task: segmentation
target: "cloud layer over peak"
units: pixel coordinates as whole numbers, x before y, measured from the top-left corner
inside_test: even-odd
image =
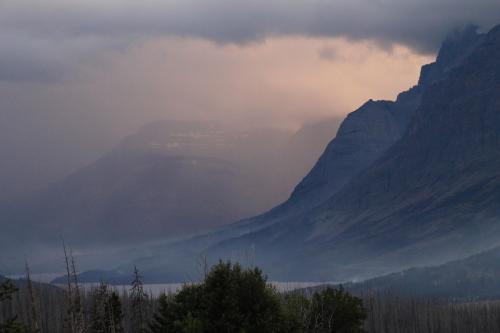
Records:
[[[339,37],[358,40],[371,40],[383,45],[403,44],[421,53],[433,53],[448,31],[458,26],[475,24],[486,29],[500,22],[500,2],[496,0],[265,0],[240,1],[228,0],[156,0],[134,1],[130,0],[80,1],[47,0],[42,2],[31,0],[2,0],[0,4],[0,80],[47,80],[59,78],[67,67],[74,66],[105,48],[122,48],[138,41],[167,36],[202,38],[218,43],[232,43],[241,45],[262,41],[271,37]]]

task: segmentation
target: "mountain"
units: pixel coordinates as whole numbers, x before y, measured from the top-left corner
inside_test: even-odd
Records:
[[[500,26],[485,35],[471,53],[442,78],[425,87],[421,100],[403,136],[372,164],[359,173],[323,204],[302,214],[233,239],[229,239],[212,246],[209,252],[218,257],[230,250],[253,247],[265,268],[272,270],[277,277],[322,278],[340,280],[373,276],[415,265],[441,263],[493,245],[500,239],[498,225],[500,190],[499,183],[500,157]]]
[[[438,266],[413,268],[400,272],[379,277],[362,282],[344,285],[350,290],[356,293],[365,292],[391,293],[389,294],[423,297],[433,297],[457,300],[467,300],[500,299],[500,282],[497,278],[500,274],[500,248],[497,247],[475,255]]]
[[[322,204],[343,187],[354,177],[377,160],[393,145],[403,136],[415,111],[419,107],[423,93],[432,84],[445,78],[451,70],[459,65],[483,39],[484,35],[477,33],[477,27],[469,26],[450,33],[448,37],[443,43],[435,62],[422,67],[421,74],[417,85],[398,95],[396,101],[368,101],[357,110],[349,114],[341,124],[336,136],[330,142],[317,162],[295,188],[289,199],[267,213],[245,221],[243,221],[256,227],[261,224],[265,225],[283,220],[291,215],[306,211]]]
[[[498,186],[500,130],[499,90],[500,44],[498,27],[487,34],[478,34],[472,27],[453,34],[444,43],[435,63],[424,66],[417,86],[399,95],[396,101],[370,101],[348,116],[316,165],[297,187],[288,201],[264,214],[235,224],[223,230],[172,245],[159,246],[151,250],[155,255],[134,261],[158,279],[186,269],[201,252],[213,260],[220,258],[236,259],[249,254],[273,279],[335,281],[367,278],[422,264],[438,264],[476,252],[493,245],[500,239],[497,226],[499,190]]]
[[[62,235],[73,245],[122,244],[182,236],[207,230],[262,212],[287,197],[300,176],[314,164],[327,142],[326,137],[334,135],[339,123],[333,118],[322,122],[321,126],[312,124],[296,132],[271,128],[259,128],[237,129],[213,123],[164,120],[148,124],[136,133],[126,138],[112,151],[101,158],[49,187],[20,200],[3,204],[1,210],[4,217],[12,221],[6,235],[22,235],[26,242],[44,240],[58,245]],[[26,233],[27,228],[36,239],[31,241]]]
[[[330,143],[324,153],[311,171],[296,187],[290,199],[291,203],[300,203],[308,208],[319,205],[324,202],[343,187],[355,176],[365,169],[384,154],[389,148],[403,136],[414,113],[420,104],[421,97],[425,89],[437,81],[444,79],[452,69],[459,65],[463,60],[482,39],[482,35],[478,34],[474,27],[468,27],[462,30],[457,30],[448,37],[443,44],[435,63],[423,66],[418,85],[399,95],[395,101],[369,101],[348,116],[342,123],[336,136]]]

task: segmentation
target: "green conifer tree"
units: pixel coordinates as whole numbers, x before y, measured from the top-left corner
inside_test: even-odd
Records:
[[[106,306],[105,309],[106,309],[105,313],[108,320],[110,324],[110,328],[112,328],[114,333],[120,333],[124,332],[123,323],[124,313],[123,315],[122,306],[119,295],[114,291],[108,295]]]
[[[0,324],[0,333],[19,333],[23,331],[24,327],[17,319],[17,315],[13,317],[9,318],[4,322]],[[11,301],[13,296],[19,289],[8,279],[0,284],[0,302],[7,302]]]
[[[149,326],[151,333],[173,333],[177,332],[176,325],[175,304],[173,299],[162,293],[159,298],[158,303],[158,307]]]
[[[108,285],[102,283],[92,292],[92,309],[89,328],[91,333],[120,333],[124,331],[122,322],[123,320],[123,315],[120,298],[115,291],[110,292]]]

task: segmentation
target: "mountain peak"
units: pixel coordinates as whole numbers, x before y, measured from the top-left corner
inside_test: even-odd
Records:
[[[491,29],[489,33],[488,33],[489,35],[496,34],[500,34],[500,24],[497,25]]]
[[[483,35],[478,32],[478,27],[474,25],[470,25],[451,31],[443,42],[440,49],[439,53],[437,57],[437,63],[449,64],[450,63],[455,62],[457,57],[461,58],[463,54],[463,50],[476,45]]]
[[[442,44],[435,62],[422,67],[419,83],[420,86],[424,86],[429,85],[444,78],[449,71],[462,63],[465,58],[469,56],[473,49],[481,43],[485,35],[478,32],[478,26],[471,25],[456,29],[449,33],[447,37]]]
[[[369,101],[348,116],[316,165],[292,194],[293,205],[307,209],[250,233],[214,246],[219,256],[237,247],[244,248],[251,245],[267,258],[261,263],[278,277],[296,275],[306,278],[316,275],[328,274],[334,280],[384,273],[411,265],[436,264],[482,250],[498,241],[500,232],[497,226],[498,217],[500,149],[499,83],[500,79],[500,29],[496,28],[485,36],[470,28],[452,35],[444,42],[438,60],[424,68],[419,86],[405,93],[395,102]],[[291,262],[288,267],[274,268],[277,262]],[[295,269],[299,264],[308,266],[300,272]]]
[[[371,164],[378,158],[390,147],[401,138],[420,103],[423,92],[430,85],[446,78],[452,69],[459,67],[486,35],[478,33],[477,26],[467,26],[451,32],[443,43],[436,61],[422,67],[421,75],[418,85],[398,95],[396,102],[370,99],[355,111],[349,114],[342,123],[335,137],[330,143],[314,167],[295,188],[289,200],[279,208],[290,212],[291,205],[301,210],[321,204],[345,185],[359,172]]]

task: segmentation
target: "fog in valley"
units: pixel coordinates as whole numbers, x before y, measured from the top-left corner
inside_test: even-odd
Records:
[[[83,269],[105,265],[114,259],[147,256],[141,246],[217,230],[240,220],[261,214],[287,200],[299,183],[315,165],[346,116],[369,100],[395,100],[399,94],[417,84],[422,65],[433,62],[443,39],[459,27],[475,24],[484,33],[498,21],[498,4],[486,0],[473,5],[466,1],[381,1],[299,2],[289,5],[282,1],[236,5],[224,0],[207,3],[168,1],[164,3],[152,1],[139,5],[131,1],[86,2],[70,5],[62,1],[50,0],[42,4],[25,1],[2,1],[0,15],[0,207],[2,222],[0,262],[8,273],[20,270],[24,264],[12,254],[21,254],[35,262],[34,268],[49,271],[57,268],[62,238],[75,249]]]
[[[249,332],[272,333],[365,332],[500,332],[500,0],[143,0],[0,0],[0,333],[80,333]]]

